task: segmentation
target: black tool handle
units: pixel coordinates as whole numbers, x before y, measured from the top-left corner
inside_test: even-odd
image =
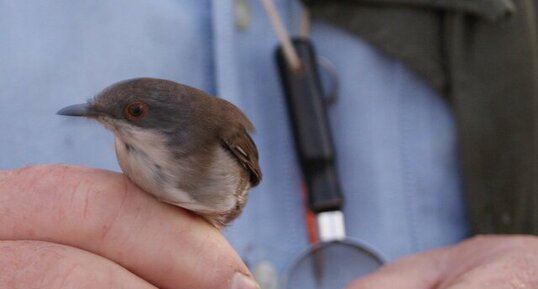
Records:
[[[281,81],[284,87],[288,110],[295,140],[296,149],[299,156],[303,173],[307,184],[310,209],[316,213],[327,211],[340,210],[343,204],[343,199],[335,167],[335,153],[328,123],[326,108],[323,98],[322,89],[318,72],[317,60],[313,46],[307,39],[294,38],[292,42],[301,61],[301,69],[296,71],[290,68],[283,54],[282,47],[277,48],[276,55]]]

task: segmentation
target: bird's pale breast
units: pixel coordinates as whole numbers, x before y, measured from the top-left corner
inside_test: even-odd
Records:
[[[122,171],[135,183],[144,190],[155,196],[162,201],[182,207],[201,214],[220,214],[236,208],[238,194],[244,195],[250,186],[244,180],[244,171],[234,159],[223,149],[219,146],[215,146],[209,168],[203,171],[203,175],[194,175],[201,173],[200,169],[192,166],[197,162],[197,154],[186,154],[184,158],[175,158],[167,148],[164,138],[156,133],[145,130],[124,131],[121,136],[117,136],[115,142],[117,157]]]

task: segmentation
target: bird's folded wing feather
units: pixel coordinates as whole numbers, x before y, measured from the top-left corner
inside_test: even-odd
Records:
[[[247,131],[243,126],[227,133],[221,137],[223,147],[231,152],[231,153],[245,169],[247,169],[250,175],[250,182],[252,187],[258,185],[261,180],[262,176],[258,161],[258,152],[255,144]]]

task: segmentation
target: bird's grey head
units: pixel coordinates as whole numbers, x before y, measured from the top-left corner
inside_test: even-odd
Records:
[[[204,107],[210,105],[213,98],[196,89],[167,80],[150,78],[137,78],[123,81],[111,85],[86,103],[73,105],[61,109],[57,114],[71,116],[82,116],[96,119],[114,132],[120,138],[138,131],[152,132],[179,137],[183,134],[188,134],[190,129],[197,129],[193,122],[204,119],[195,116],[203,114]]]

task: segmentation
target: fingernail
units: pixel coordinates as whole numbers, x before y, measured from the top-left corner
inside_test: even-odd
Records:
[[[235,275],[233,276],[231,289],[260,289],[260,288],[257,283],[250,278],[240,273],[235,273]]]

